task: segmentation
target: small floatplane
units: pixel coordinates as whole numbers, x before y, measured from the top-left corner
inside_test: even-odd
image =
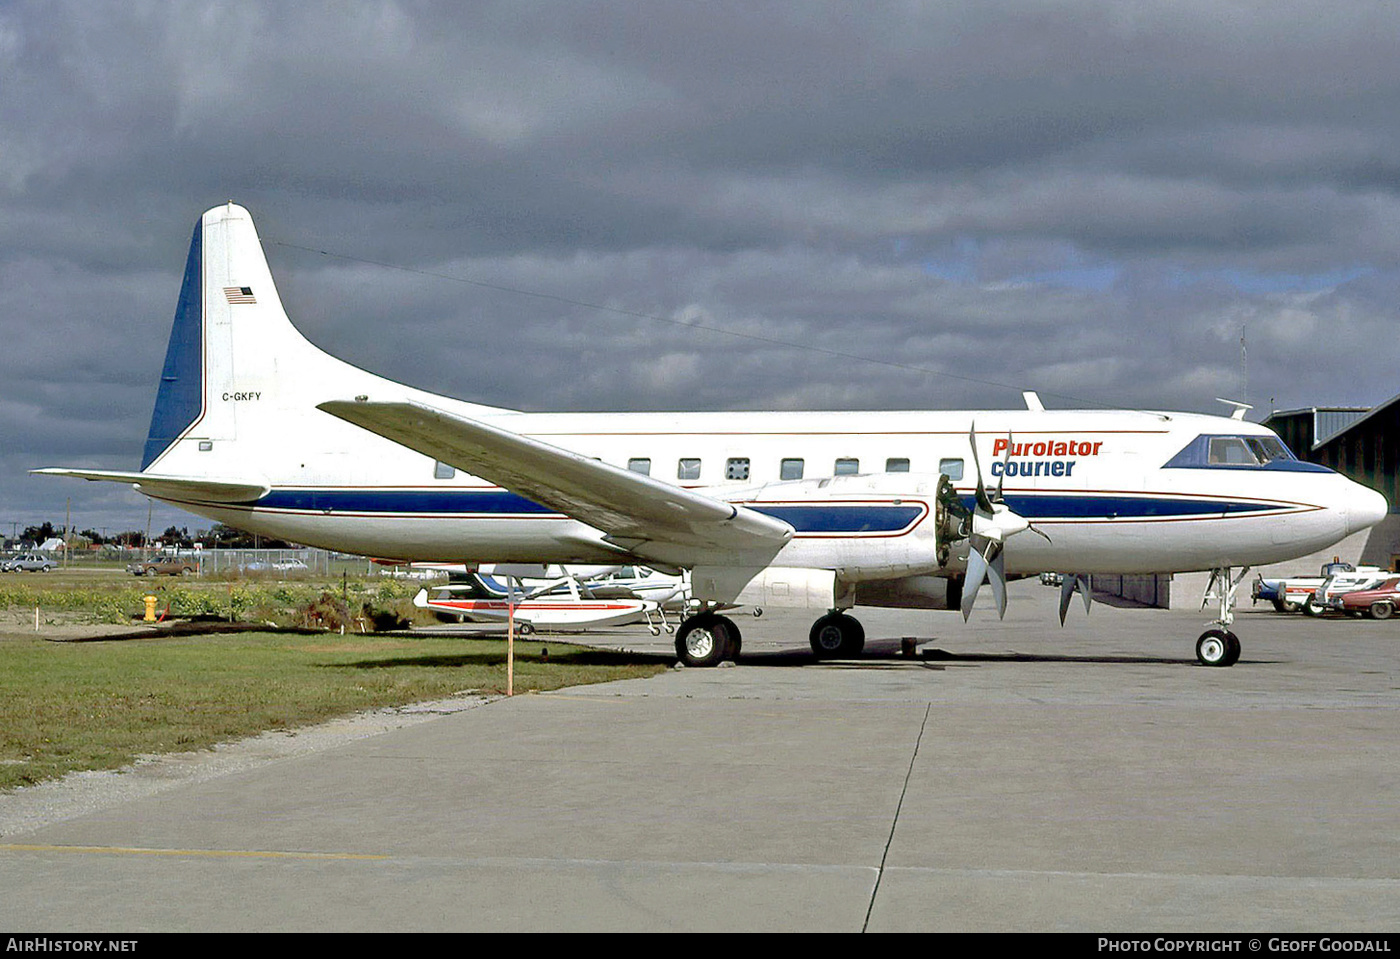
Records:
[[[582,629],[645,623],[654,635],[675,630],[667,617],[667,610],[683,609],[689,595],[684,576],[672,576],[633,567],[573,567],[553,565],[483,565],[478,569],[461,565],[422,564],[449,571],[450,582],[420,589],[413,604],[445,616],[475,622],[506,622],[512,618],[526,635],[536,629]]]
[[[1231,666],[1241,653],[1230,626],[1243,571],[1315,552],[1379,521],[1388,509],[1382,496],[1327,469],[1297,460],[1273,432],[1241,418],[1166,412],[1047,410],[1029,393],[1025,410],[836,412],[527,413],[448,398],[392,382],[325,354],[294,329],[283,308],[250,214],[231,203],[210,209],[196,223],[140,470],[46,469],[43,473],[133,484],[140,492],[234,527],[326,548],[409,561],[634,564],[689,575],[699,604],[676,632],[676,652],[687,665],[715,665],[737,649],[739,627],[717,611],[727,604],[821,609],[808,637],[818,655],[850,655],[863,647],[863,628],[848,611],[859,605],[961,610],[967,617],[984,582],[1004,614],[1007,579],[1050,571],[1065,574],[1060,617],[1088,575],[1212,570],[1219,620],[1196,641],[1203,665]]]

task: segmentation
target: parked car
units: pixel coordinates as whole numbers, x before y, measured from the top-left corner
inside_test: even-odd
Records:
[[[126,568],[128,572],[138,576],[170,575],[175,576],[192,573],[196,567],[195,562],[189,559],[171,556],[162,556],[129,564]]]
[[[1386,619],[1391,617],[1400,606],[1400,576],[1393,576],[1370,588],[1350,591],[1331,596],[1328,604],[1331,608],[1355,615],[1364,615],[1376,619]]]
[[[306,563],[298,559],[290,559],[272,563],[272,568],[277,571],[307,571],[309,568]]]
[[[30,572],[34,571],[45,572],[51,570],[56,564],[52,558],[38,553],[28,553],[13,556],[0,562],[0,571],[11,572]]]
[[[1386,574],[1376,566],[1357,566],[1344,562],[1330,562],[1322,565],[1319,576],[1294,576],[1278,579],[1257,578],[1252,587],[1253,602],[1270,601],[1279,612],[1293,612],[1301,610],[1311,615],[1321,615],[1325,608],[1318,603],[1323,597],[1314,597],[1319,588],[1326,588],[1327,594],[1339,592],[1349,587],[1358,589],[1368,586]]]

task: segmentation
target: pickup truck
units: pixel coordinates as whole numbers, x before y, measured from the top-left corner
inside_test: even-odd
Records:
[[[1300,610],[1311,616],[1321,615],[1326,609],[1329,597],[1346,591],[1363,589],[1385,578],[1387,572],[1375,566],[1357,566],[1346,562],[1335,561],[1321,565],[1319,576],[1292,577],[1272,579],[1257,578],[1252,587],[1252,598],[1255,603],[1261,600],[1270,601],[1279,612],[1294,612]]]

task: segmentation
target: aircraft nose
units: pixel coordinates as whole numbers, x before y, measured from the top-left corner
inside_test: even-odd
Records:
[[[1347,503],[1347,530],[1348,534],[1374,526],[1388,514],[1388,505],[1384,496],[1378,492],[1358,485]]]

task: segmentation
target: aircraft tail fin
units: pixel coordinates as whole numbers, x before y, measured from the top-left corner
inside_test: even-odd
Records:
[[[326,446],[326,441],[358,432],[314,408],[327,399],[368,393],[387,398],[406,398],[424,394],[338,360],[309,342],[293,325],[282,304],[250,213],[230,202],[206,211],[195,226],[140,471],[165,475],[220,477],[275,474],[271,466],[292,445]],[[465,404],[482,413],[494,408]]]
[[[262,420],[259,412],[291,405],[288,387],[293,378],[312,378],[339,393],[348,380],[379,379],[322,353],[296,330],[285,312],[248,210],[231,203],[210,209],[197,222],[189,248],[182,285],[141,464],[142,472],[171,466],[163,461],[177,455],[189,440],[205,452],[239,438],[240,420]],[[204,473],[195,462],[185,462],[180,472]]]

